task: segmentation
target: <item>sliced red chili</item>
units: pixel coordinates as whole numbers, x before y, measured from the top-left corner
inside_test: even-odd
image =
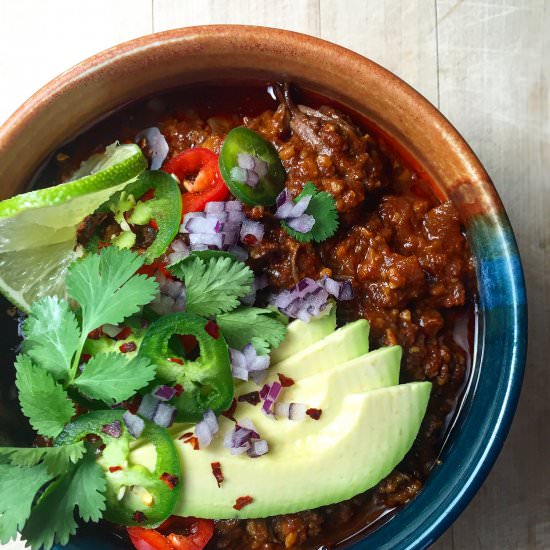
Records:
[[[184,361],[182,359],[175,357],[170,357],[166,359],[168,360],[167,361],[175,363],[182,365],[184,364]]]
[[[184,439],[184,443],[188,443],[192,446],[193,450],[199,450],[199,445],[198,438],[194,436],[192,436],[185,440]]]
[[[157,222],[155,219],[151,219],[149,223],[149,226],[153,229],[158,232],[159,231],[159,227]]]
[[[109,472],[114,473],[114,472],[119,471],[123,469],[122,466],[110,466],[109,468]]]
[[[213,476],[215,477],[218,487],[221,487],[221,483],[224,481],[224,477],[222,471],[220,462],[212,462],[211,465]]]
[[[155,189],[153,188],[151,188],[141,196],[139,200],[143,202],[151,200],[154,198],[155,198]]]
[[[252,503],[253,502],[253,498],[249,496],[243,496],[237,498],[235,503],[233,506],[234,509],[239,511],[243,509],[246,506]]]
[[[174,548],[166,538],[166,537],[157,531],[152,529],[146,529],[142,527],[128,527],[127,530],[129,536],[132,543],[137,550],[174,550]]]

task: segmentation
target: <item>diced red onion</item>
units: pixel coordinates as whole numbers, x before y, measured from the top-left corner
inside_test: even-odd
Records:
[[[310,195],[306,195],[298,200],[298,202],[294,203],[293,202],[293,206],[290,217],[297,218],[303,215],[306,211],[310,203],[312,196]]]
[[[349,300],[353,299],[354,295],[353,289],[351,281],[337,281],[325,275],[319,282],[320,285],[324,287],[327,292],[332,295],[338,300],[342,301]]]
[[[236,211],[231,211],[227,212],[227,223],[230,223],[241,224],[245,217],[244,212],[235,210]]]
[[[195,436],[197,437],[200,449],[207,447],[211,442],[215,434],[218,432],[219,428],[218,422],[216,416],[211,409],[208,409],[204,415],[202,420],[195,426]]]
[[[267,441],[262,439],[257,440],[253,440],[250,445],[250,447],[247,452],[250,457],[255,458],[259,457],[266,454],[269,450],[269,446]]]
[[[276,207],[278,208],[290,200],[288,191],[285,187],[279,194],[276,199]]]
[[[252,344],[247,344],[242,351],[230,348],[231,365],[233,377],[244,380],[249,380],[250,374],[268,370],[270,359],[268,355],[258,355],[255,348]]]
[[[306,417],[306,411],[308,407],[305,403],[286,403],[282,402],[280,403],[276,403],[275,408],[275,414],[278,416],[287,418],[293,421],[303,421]]]
[[[262,405],[262,410],[265,414],[269,415],[273,414],[273,407],[277,400],[282,390],[282,386],[279,382],[275,381],[269,385],[269,389]]]
[[[240,235],[241,241],[244,241],[246,236],[251,235],[255,238],[257,243],[261,242],[263,240],[264,232],[264,226],[262,223],[245,218],[242,224],[240,231]]]
[[[161,402],[157,398],[150,394],[145,394],[143,398],[137,411],[137,414],[147,419],[152,420]]]
[[[273,297],[272,303],[286,315],[290,317],[297,318],[305,322],[309,322],[310,318],[319,316],[327,307],[329,294],[320,284],[309,278],[305,278],[299,282],[296,286],[289,290],[283,291]]]
[[[176,408],[174,406],[164,403],[159,403],[155,412],[152,419],[154,423],[161,427],[168,428],[172,425],[175,419],[176,412]]]
[[[116,420],[112,422],[104,425],[103,424],[101,431],[106,434],[114,438],[119,438],[122,433],[122,429],[120,421]]]
[[[233,429],[224,436],[224,446],[229,449],[230,449],[232,454],[241,454],[247,451],[251,445],[251,441],[261,439],[255,427],[251,421],[245,418],[240,421]]]
[[[166,385],[161,385],[156,388],[153,392],[153,396],[162,401],[168,401],[172,399],[176,395],[177,391],[176,389],[170,386]]]
[[[188,246],[180,239],[176,239],[171,243],[171,247],[174,252],[188,252],[189,250]]]
[[[222,248],[224,243],[224,239],[222,234],[212,234],[199,233],[195,234],[189,234],[190,242],[191,246],[199,245],[214,246],[220,249]]]
[[[207,203],[205,207],[205,211],[207,214],[214,213],[216,214],[225,212],[225,204],[227,204],[223,201],[212,201]]]
[[[157,127],[150,127],[139,132],[135,137],[135,143],[138,143],[145,138],[147,146],[151,153],[151,161],[150,170],[158,170],[162,165],[169,151],[169,146],[164,136]]]
[[[217,218],[211,217],[194,217],[189,220],[185,225],[186,230],[190,233],[200,234],[203,233],[207,234],[214,233],[220,233],[222,229],[222,225],[221,221]]]
[[[190,253],[190,252],[189,248],[186,252],[173,252],[168,255],[168,265],[173,265],[184,259],[188,257]]]
[[[233,201],[227,201],[225,204],[225,211],[227,212],[238,211],[242,211],[242,205],[239,201],[235,200]]]
[[[306,233],[310,231],[315,224],[315,218],[308,214],[303,214],[296,218],[292,218],[287,220],[288,226],[300,233]]]
[[[228,221],[229,213],[228,213],[224,211],[222,212],[210,213],[206,213],[206,218],[204,219],[214,219],[218,220],[222,223],[224,223]]]
[[[143,419],[136,415],[131,413],[130,411],[126,411],[123,415],[123,420],[129,433],[136,439],[140,437],[145,427]]]
[[[111,338],[115,338],[123,329],[120,327],[116,325],[108,324],[106,324],[102,326],[102,332],[106,335]]]

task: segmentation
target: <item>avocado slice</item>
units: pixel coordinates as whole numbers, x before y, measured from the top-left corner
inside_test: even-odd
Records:
[[[300,429],[292,432],[294,437],[278,438],[279,422],[270,420],[273,426],[270,434],[262,434],[270,443],[270,452],[262,457],[252,459],[246,455],[232,455],[223,446],[223,436],[234,427],[233,421],[220,416],[220,435],[205,449],[194,451],[190,445],[175,440],[182,457],[184,476],[181,499],[174,513],[178,515],[218,519],[235,518],[256,518],[291,513],[326,505],[350,498],[372,487],[391,472],[411,447],[418,432],[427,407],[431,386],[430,382],[414,382],[406,384],[343,396],[337,406],[327,406],[319,420],[307,419],[299,423]],[[220,462],[224,479],[219,489],[211,469],[212,462]],[[233,507],[236,499],[243,496],[251,496],[254,501],[238,512]]]
[[[307,323],[297,319],[288,324],[286,337],[279,346],[272,351],[271,356],[271,364],[273,365],[284,360],[334,332],[336,328],[336,307],[333,303],[330,310],[326,315],[313,319]]]

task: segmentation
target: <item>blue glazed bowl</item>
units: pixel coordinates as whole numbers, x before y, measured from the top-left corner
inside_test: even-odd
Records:
[[[475,155],[454,128],[430,103],[392,74],[359,55],[329,43],[303,35],[261,27],[211,26],[182,29],[151,35],[110,49],[84,62],[52,81],[19,109],[0,130],[0,198],[22,190],[40,163],[64,141],[123,103],[179,85],[228,78],[288,79],[336,100],[366,117],[416,161],[442,198],[451,198],[463,219],[476,264],[478,282],[477,313],[473,367],[462,404],[443,447],[440,464],[433,471],[420,494],[375,532],[356,536],[341,547],[382,550],[419,549],[429,546],[458,516],[482,484],[499,453],[510,426],[520,392],[526,349],[526,295],[520,260],[510,224],[491,181]],[[91,528],[79,533],[63,550],[119,550],[120,544],[105,539]]]

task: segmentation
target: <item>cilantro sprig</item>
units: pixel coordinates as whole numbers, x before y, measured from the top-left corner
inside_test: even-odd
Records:
[[[218,255],[202,258],[198,256],[189,257],[175,264],[169,268],[171,273],[185,283],[186,297],[186,311],[206,317],[230,311],[239,306],[239,299],[250,293],[254,276],[252,270],[243,263],[231,257]]]
[[[315,219],[315,223],[310,231],[303,233],[297,231],[293,229],[283,220],[280,224],[290,236],[300,242],[321,242],[334,235],[339,225],[338,216],[335,199],[330,193],[323,191],[319,192],[312,182],[308,182],[294,201],[296,203],[305,196],[311,195],[312,197],[305,213],[311,215]]]
[[[127,359],[124,355],[100,353],[87,363],[81,364],[83,347],[91,331],[107,323],[118,324],[150,302],[158,290],[156,280],[135,273],[143,265],[143,259],[133,252],[110,247],[76,262],[70,268],[66,280],[68,295],[78,306],[75,314],[67,301],[56,297],[45,297],[32,304],[29,316],[22,327],[26,338],[16,364],[17,376],[16,381],[21,407],[34,429],[42,436],[56,437],[76,412],[67,390],[76,390],[86,397],[111,405],[129,398],[155,377],[155,366],[145,359]]]

